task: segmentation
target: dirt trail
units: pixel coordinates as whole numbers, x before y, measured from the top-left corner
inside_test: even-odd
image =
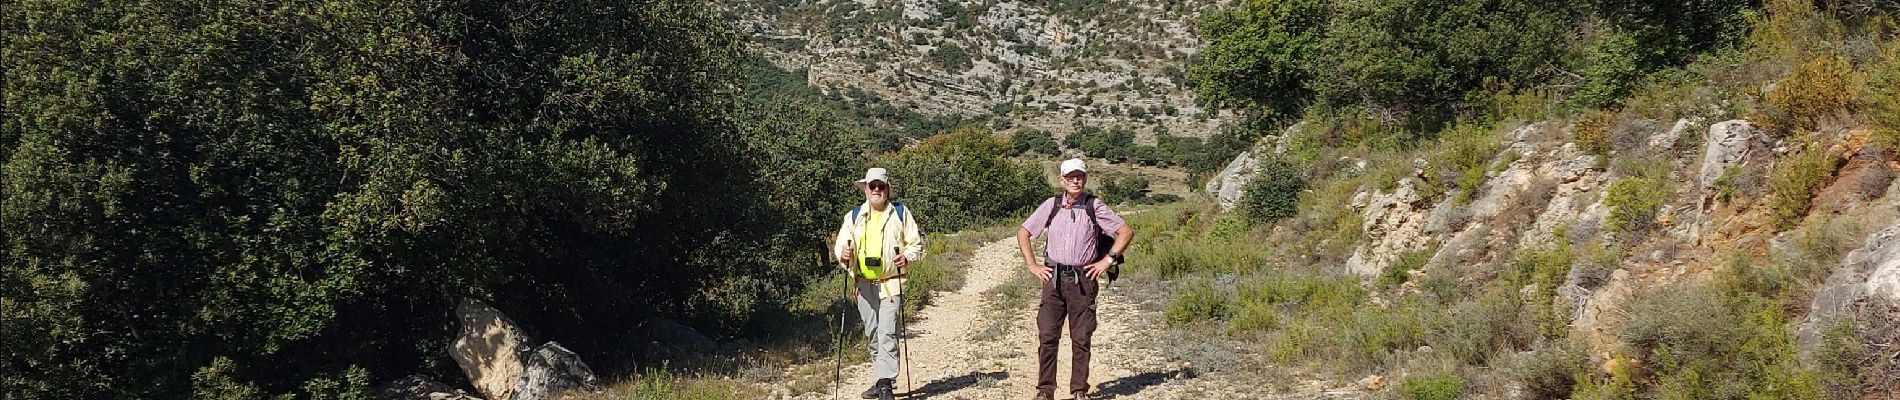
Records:
[[[987,307],[1002,312],[986,312],[984,293],[1001,285],[1022,284],[1028,273],[1022,269],[1013,237],[984,245],[973,253],[964,287],[952,293],[942,293],[921,312],[922,319],[906,327],[910,385],[915,388],[912,399],[1027,399],[1033,397],[1036,371],[1033,310],[1036,302],[1034,287],[1019,303]],[[1136,327],[1156,318],[1113,289],[1103,291],[1098,300],[1099,325],[1094,340],[1091,383],[1101,398],[1260,398],[1209,387],[1185,372],[1181,361],[1166,359]],[[869,363],[845,366],[841,399],[856,399],[872,380]],[[1058,388],[1066,387],[1070,358],[1068,341],[1065,333],[1058,365]],[[831,386],[827,384],[822,392],[793,394],[796,399],[831,399]],[[901,372],[897,382],[898,398],[905,398],[906,372]],[[1067,393],[1059,393],[1057,399],[1068,399]]]

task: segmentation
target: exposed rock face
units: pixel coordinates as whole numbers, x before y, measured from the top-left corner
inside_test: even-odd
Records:
[[[1884,315],[1900,311],[1900,222],[1869,235],[1864,246],[1849,253],[1813,297],[1808,315],[1799,328],[1797,337],[1804,352],[1813,350],[1826,330],[1835,322],[1851,318],[1891,320],[1899,315]]]
[[[1355,201],[1353,206],[1365,215],[1362,227],[1364,241],[1347,261],[1345,267],[1348,272],[1364,276],[1378,275],[1404,252],[1425,247],[1429,244],[1430,236],[1426,234],[1429,209],[1415,188],[1414,179],[1407,178],[1400,181],[1392,193],[1373,193],[1365,197],[1363,202]]]
[[[860,93],[886,98],[893,104],[933,115],[978,115],[1001,113],[995,117],[1064,137],[1079,125],[1132,128],[1145,144],[1161,126],[1174,134],[1201,138],[1216,132],[1233,113],[1198,105],[1178,68],[1201,49],[1201,38],[1193,33],[1193,24],[1204,12],[1218,8],[1219,2],[1164,2],[1147,0],[1119,3],[1112,7],[1078,7],[1033,1],[1008,0],[976,2],[900,0],[820,2],[788,7],[782,2],[758,1],[722,2],[742,32],[751,33],[750,48],[785,69],[804,69],[809,84],[834,93]],[[993,108],[1002,102],[1018,105],[1013,109]]]
[[[1238,201],[1242,193],[1241,189],[1254,175],[1258,166],[1258,161],[1252,156],[1251,152],[1242,152],[1206,184],[1205,190],[1206,194],[1217,202],[1223,211],[1231,210]]]
[[[1304,127],[1303,123],[1293,125],[1277,136],[1263,138],[1260,143],[1256,143],[1251,150],[1240,153],[1206,184],[1204,191],[1209,198],[1215,200],[1223,211],[1231,210],[1241,197],[1245,185],[1252,179],[1259,165],[1259,156],[1266,149],[1271,148],[1274,155],[1285,154],[1287,138],[1297,134]]]
[[[1699,189],[1706,191],[1718,180],[1729,167],[1745,165],[1748,161],[1750,156],[1766,148],[1768,144],[1758,135],[1758,131],[1752,124],[1742,120],[1731,120],[1717,123],[1710,126],[1698,179]]]
[[[591,390],[596,380],[592,372],[570,351],[551,341],[536,348],[519,327],[500,312],[476,300],[465,298],[458,303],[457,313],[461,328],[457,338],[450,346],[450,352],[472,384],[485,398],[497,400],[536,400],[548,398],[568,390],[580,389]]]

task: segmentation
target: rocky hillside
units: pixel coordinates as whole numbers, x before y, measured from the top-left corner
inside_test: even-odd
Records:
[[[1153,144],[1155,131],[1204,138],[1232,117],[1230,113],[1198,107],[1184,84],[1184,68],[1202,44],[1191,32],[1193,21],[1204,12],[1225,3],[1166,0],[1065,1],[1061,0],[893,0],[742,0],[725,5],[743,31],[753,36],[749,46],[783,68],[806,71],[810,85],[854,99],[873,97],[930,114],[988,118],[996,128],[1028,127],[1048,131],[1060,138],[1082,125],[1126,128],[1137,132],[1139,142]]]
[[[1798,136],[1780,135],[1741,118],[1713,123],[1687,118],[1668,123],[1641,119],[1622,119],[1605,132],[1617,141],[1608,154],[1587,150],[1591,122],[1549,119],[1470,139],[1400,163],[1396,174],[1385,174],[1362,158],[1342,157],[1343,172],[1332,178],[1393,176],[1395,181],[1354,187],[1342,211],[1355,239],[1341,268],[1379,285],[1396,284],[1388,298],[1443,295],[1516,273],[1548,275],[1546,287],[1534,278],[1520,290],[1531,301],[1541,300],[1559,330],[1582,342],[1588,358],[1606,372],[1646,345],[1636,321],[1653,316],[1660,293],[1703,284],[1759,290],[1780,301],[1800,357],[1825,367],[1841,350],[1825,346],[1829,329],[1844,327],[1874,348],[1900,340],[1900,185],[1893,185],[1900,164],[1891,153],[1866,144],[1870,130],[1851,127],[1825,128]],[[1286,138],[1302,135],[1298,126],[1255,146],[1207,184],[1204,193],[1230,209],[1259,168],[1261,156],[1287,157]],[[1431,188],[1450,148],[1474,150],[1480,174],[1467,192]],[[1891,352],[1854,356],[1868,371],[1848,381],[1877,389],[1900,381]],[[1676,315],[1705,323],[1718,322],[1719,316]],[[1544,264],[1556,267],[1546,272],[1523,271]],[[1693,338],[1697,331],[1668,333]],[[1891,389],[1866,392],[1893,396]],[[1555,263],[1539,260],[1558,253]]]

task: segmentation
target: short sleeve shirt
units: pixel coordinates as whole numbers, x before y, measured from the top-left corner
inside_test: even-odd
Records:
[[[1098,239],[1096,234],[1096,225],[1104,233],[1113,236],[1126,222],[1107,205],[1095,198],[1086,199],[1085,204],[1075,204],[1067,200],[1064,195],[1044,201],[1028,219],[1023,222],[1022,228],[1028,231],[1032,238],[1043,234],[1046,222],[1048,231],[1047,254],[1051,262],[1071,266],[1080,266],[1098,261],[1107,254],[1097,254]],[[1090,224],[1088,211],[1083,206],[1094,208],[1095,224]]]

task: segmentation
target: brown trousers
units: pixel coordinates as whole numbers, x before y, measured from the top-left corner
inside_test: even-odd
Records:
[[[1065,271],[1055,275],[1050,283],[1043,285],[1037,315],[1038,339],[1038,393],[1053,397],[1056,386],[1056,370],[1061,331],[1065,317],[1069,325],[1073,356],[1070,385],[1070,393],[1086,393],[1089,388],[1089,368],[1091,336],[1097,326],[1096,313],[1096,296],[1099,288],[1096,280],[1087,278],[1082,271],[1072,272]]]

